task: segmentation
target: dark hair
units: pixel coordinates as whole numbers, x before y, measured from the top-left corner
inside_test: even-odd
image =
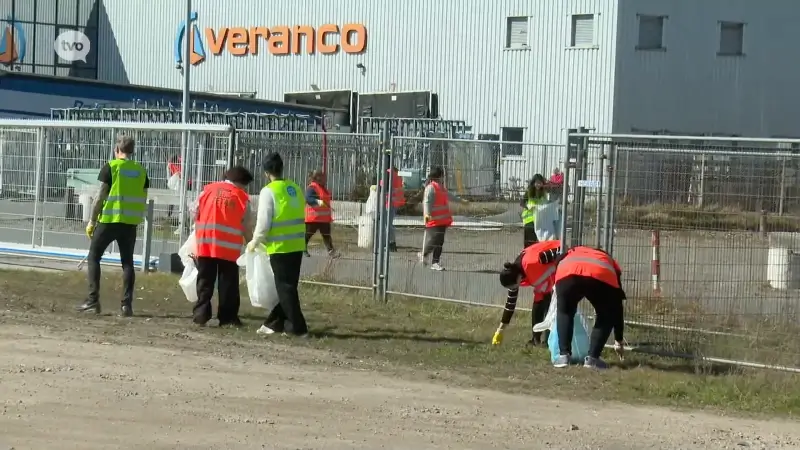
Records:
[[[428,180],[433,180],[440,179],[444,176],[444,172],[442,168],[437,166],[438,167],[433,167],[430,171],[428,176]]]
[[[131,137],[123,134],[119,134],[117,138],[116,143],[116,149],[123,154],[130,155],[134,153],[135,143],[134,139]]]
[[[280,155],[276,153],[270,153],[265,159],[262,164],[262,168],[267,174],[278,177],[282,175],[284,166],[283,161]]]
[[[519,278],[523,273],[522,268],[517,264],[509,262],[505,262],[503,270],[499,273],[499,280],[502,286],[507,287],[515,285],[519,282]]]
[[[246,168],[242,166],[234,166],[226,171],[224,175],[225,180],[244,185],[250,184],[254,180],[252,173]]]
[[[544,196],[546,192],[545,191],[544,187],[537,189],[535,185],[538,182],[546,185],[546,181],[543,175],[536,173],[530,181],[527,189],[526,194],[528,198],[536,198]]]
[[[308,182],[318,182],[325,173],[321,170],[317,169],[309,172],[308,178]]]

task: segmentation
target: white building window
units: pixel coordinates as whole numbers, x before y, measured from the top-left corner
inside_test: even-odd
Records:
[[[529,34],[529,17],[507,17],[506,38],[506,49],[520,49],[529,48],[528,36]]]
[[[524,139],[524,128],[506,127],[501,128],[502,154],[502,156],[522,156],[522,143]]]
[[[664,50],[664,30],[665,16],[643,15],[639,15],[639,30],[637,50]]]
[[[571,47],[590,47],[594,45],[594,14],[579,14],[577,15],[572,15],[571,38]]]
[[[744,55],[743,50],[743,45],[744,23],[726,22],[720,22],[720,41],[718,55],[723,56],[740,56]]]

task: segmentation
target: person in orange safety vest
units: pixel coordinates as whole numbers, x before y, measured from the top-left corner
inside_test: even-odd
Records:
[[[433,167],[430,172],[427,185],[423,194],[423,219],[425,223],[425,239],[422,252],[418,253],[418,257],[421,264],[426,265],[429,254],[431,258],[431,270],[443,271],[444,269],[440,262],[446,232],[453,222],[453,218],[450,208],[450,200],[465,204],[469,202],[449,192],[443,185],[444,172],[441,167]]]
[[[406,204],[403,179],[399,175],[398,169],[395,166],[390,169],[392,188],[391,198],[386,200],[386,206],[388,213],[388,248],[390,252],[397,252],[396,235],[396,230],[394,224],[394,220],[398,209]],[[381,180],[378,185],[383,186],[383,180]]]
[[[307,244],[313,235],[319,232],[321,235],[329,256],[332,258],[338,258],[339,254],[334,248],[331,234],[333,218],[332,214],[333,212],[331,205],[332,197],[326,186],[326,177],[325,173],[319,170],[314,170],[309,177],[309,183],[305,192],[306,205],[305,214],[305,220],[306,228],[305,239]],[[304,254],[309,258],[310,256],[307,249]]]
[[[550,305],[554,284],[556,268],[556,263],[542,264],[539,259],[540,253],[550,250],[558,250],[561,245],[560,241],[554,240],[550,240],[535,243],[525,248],[519,255],[514,262],[504,264],[504,268],[500,274],[500,283],[508,288],[507,298],[500,325],[495,333],[492,342],[494,346],[502,343],[503,333],[508,326],[515,311],[520,287],[533,287],[534,291],[532,310],[532,318],[531,327],[538,323],[543,322]],[[529,343],[537,346],[547,343],[548,333],[534,332]]]
[[[245,167],[237,166],[226,171],[224,181],[207,184],[198,199],[196,208],[195,233],[197,247],[194,256],[196,266],[198,271],[197,286],[198,299],[194,306],[193,320],[196,325],[205,325],[212,317],[211,299],[218,277],[218,308],[217,315],[220,326],[242,326],[238,316],[240,305],[239,268],[236,262],[240,255],[244,243],[251,239],[255,216],[250,206],[246,188],[253,180],[253,175]]]
[[[584,361],[584,367],[600,369],[608,367],[601,357],[602,351],[613,329],[615,342],[614,347],[620,356],[623,350],[624,314],[623,301],[627,298],[621,283],[622,271],[618,263],[605,251],[585,246],[576,246],[564,252],[557,249],[546,250],[539,254],[540,261],[545,264],[558,263],[555,273],[555,291],[557,299],[557,323],[559,343],[559,355],[554,363],[554,367],[561,368],[569,365],[575,315],[580,301],[585,297],[595,310],[595,323],[591,332],[589,354]]]

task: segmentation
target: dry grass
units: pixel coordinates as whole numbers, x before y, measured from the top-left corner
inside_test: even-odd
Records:
[[[789,215],[780,216],[776,214],[746,211],[737,208],[723,207],[713,205],[702,207],[687,205],[654,204],[639,206],[633,206],[623,203],[617,207],[616,216],[616,226],[620,228],[638,229],[683,230],[726,231],[777,231],[796,232],[800,231],[800,217]],[[594,218],[594,204],[586,204],[587,213],[585,217],[591,222]],[[766,229],[761,229],[764,224]]]
[[[800,327],[797,315],[789,312],[773,317],[750,317],[738,314],[707,314],[694,299],[636,298],[627,300],[626,319],[633,324],[628,335],[638,343],[654,351],[703,358],[722,359],[774,366],[800,368],[800,343],[796,338],[800,332]]]
[[[439,302],[394,297],[386,304],[372,302],[370,292],[304,284],[301,292],[313,336],[308,340],[278,339],[280,345],[308,347],[331,352],[346,360],[352,358],[362,361],[375,369],[410,378],[426,378],[447,383],[564,398],[658,404],[682,408],[707,408],[729,412],[777,415],[795,415],[800,413],[800,376],[776,372],[730,369],[678,360],[656,358],[631,354],[624,363],[615,363],[611,370],[601,373],[575,368],[557,372],[549,367],[549,355],[547,350],[527,347],[529,317],[519,313],[502,347],[492,347],[489,342],[500,315],[497,309],[473,308]],[[22,321],[50,327],[77,327],[72,307],[85,293],[85,279],[82,273],[55,273],[0,271],[0,309],[7,311],[2,321]],[[95,319],[108,326],[99,327],[105,338],[152,340],[153,327],[136,327],[138,321],[160,322],[163,336],[176,336],[189,327],[190,308],[177,287],[177,277],[161,274],[139,276],[135,305],[138,317],[131,320],[118,319],[108,314]],[[205,329],[218,348],[236,346],[237,341],[258,339],[253,332],[263,313],[246,306],[241,314],[247,325],[244,330]],[[103,297],[107,308],[112,309],[120,295],[118,274],[109,274],[103,285]]]

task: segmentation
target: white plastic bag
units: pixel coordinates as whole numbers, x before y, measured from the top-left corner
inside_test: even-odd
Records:
[[[270,311],[278,304],[278,296],[275,284],[274,275],[270,263],[269,256],[262,250],[258,249],[255,251],[246,253],[239,257],[236,264],[241,267],[245,267],[246,273],[246,283],[250,300],[252,306]]]
[[[533,326],[533,332],[538,333],[546,331],[551,330],[555,323],[557,310],[557,297],[555,292],[553,292],[551,299],[550,305],[545,317],[542,322],[538,323]]]
[[[171,190],[176,190],[176,191],[180,189],[180,173],[176,173],[174,174],[168,178],[167,183],[167,188]]]
[[[184,264],[185,268],[181,277],[179,280],[179,285],[184,293],[188,301],[192,303],[196,303],[198,299],[196,284],[197,283],[198,271],[193,261],[190,258],[189,262]]]
[[[370,189],[370,193],[366,202],[365,207],[365,214],[369,215],[377,213],[378,209],[378,196],[376,186],[372,186]]]
[[[180,248],[178,252],[179,257],[184,265],[184,266],[188,266],[191,262],[193,266],[193,261],[191,256],[195,254],[197,249],[196,246],[196,240],[195,233],[191,233],[185,242]]]
[[[535,206],[537,207],[534,226],[535,227],[536,235],[539,241],[554,240],[558,240],[559,229],[557,229],[560,222],[559,204],[555,202]]]

